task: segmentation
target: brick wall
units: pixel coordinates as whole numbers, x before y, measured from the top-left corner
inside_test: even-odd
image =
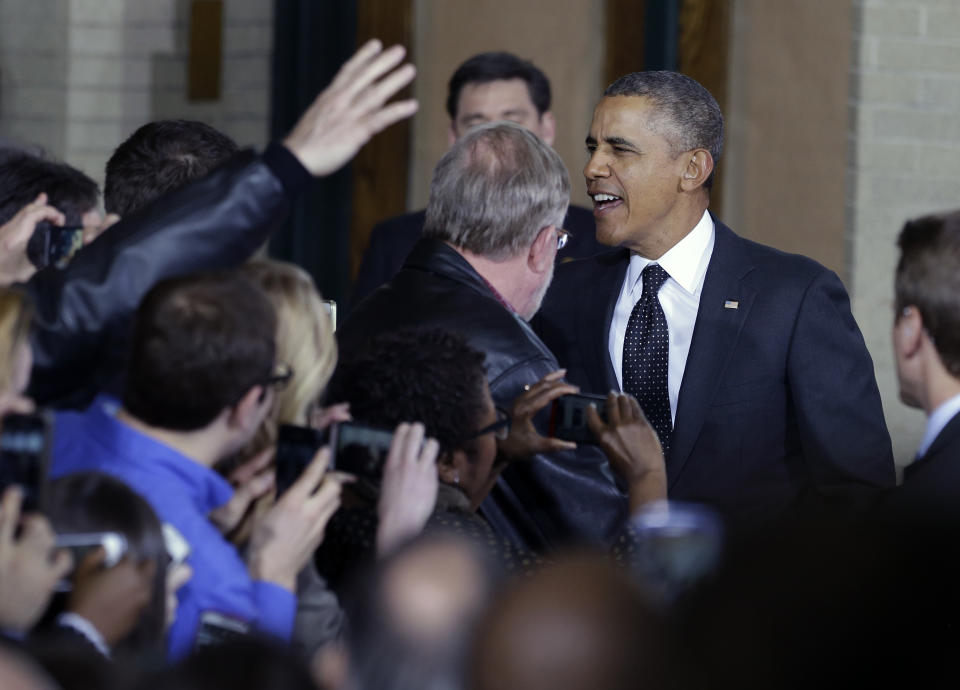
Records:
[[[30,0],[26,2],[0,0],[0,136],[38,144],[102,182],[103,167],[114,147],[140,125],[154,119],[178,117],[203,120],[236,138],[241,145],[263,146],[268,136],[273,3],[268,0],[224,0],[224,14],[221,98],[214,102],[188,102],[186,95],[190,0]]]
[[[912,458],[924,429],[923,414],[907,408],[898,400],[890,333],[892,324],[892,277],[897,255],[895,240],[905,220],[924,213],[960,207],[960,4],[954,0],[857,0],[851,90],[851,120],[848,188],[849,252],[854,312],[873,355],[888,422],[900,463]]]

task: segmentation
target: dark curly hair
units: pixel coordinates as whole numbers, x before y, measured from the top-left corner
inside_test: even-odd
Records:
[[[463,439],[476,429],[483,410],[483,388],[486,377],[483,353],[469,346],[462,336],[437,329],[408,329],[378,335],[367,342],[363,348],[343,356],[328,390],[328,399],[333,402],[349,402],[352,415],[357,421],[385,428],[392,428],[402,422],[423,421],[428,436],[436,438],[444,452],[462,449],[470,453],[471,448]]]

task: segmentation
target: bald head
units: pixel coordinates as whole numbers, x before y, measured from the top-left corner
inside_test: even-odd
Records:
[[[472,687],[478,690],[512,687],[534,690],[577,690],[658,687],[660,675],[654,668],[663,656],[659,621],[649,608],[626,572],[599,556],[581,555],[571,557],[512,587],[492,607],[480,628],[472,666]]]
[[[425,535],[404,547],[381,564],[350,610],[347,643],[348,687],[384,690],[438,690],[459,687],[464,671],[464,661],[479,617],[489,601],[492,579],[488,564],[469,543],[452,535]]]

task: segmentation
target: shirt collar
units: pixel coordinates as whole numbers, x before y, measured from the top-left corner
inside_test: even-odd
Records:
[[[93,402],[91,431],[107,440],[106,446],[115,449],[123,462],[137,465],[152,473],[159,474],[180,484],[184,493],[201,513],[205,514],[227,503],[232,498],[234,491],[230,483],[214,470],[199,463],[176,450],[126,425],[115,416],[120,407],[117,401],[107,396],[101,396]]]
[[[631,288],[640,280],[643,269],[650,263],[658,263],[678,285],[691,295],[696,295],[703,283],[709,258],[714,244],[715,230],[714,221],[706,209],[701,218],[691,231],[656,261],[651,260],[631,252],[627,281]]]
[[[934,441],[944,428],[960,411],[960,393],[944,402],[933,411],[928,420],[925,433],[917,454],[920,457],[924,456],[929,450]]]

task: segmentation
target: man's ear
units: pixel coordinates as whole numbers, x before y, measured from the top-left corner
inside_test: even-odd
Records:
[[[556,130],[556,121],[551,111],[547,111],[540,116],[540,136],[542,140],[550,146],[553,146],[555,140]]]
[[[926,336],[919,310],[913,306],[908,306],[902,311],[897,320],[894,335],[897,341],[897,349],[907,358],[914,356],[920,348],[923,340]]]
[[[528,266],[530,270],[537,274],[542,274],[548,271],[554,263],[557,249],[557,234],[555,226],[549,224],[540,230],[535,239],[528,252]]]
[[[247,431],[252,431],[258,426],[263,417],[262,412],[263,405],[268,404],[266,399],[267,391],[263,385],[255,385],[249,389],[237,403],[231,408],[227,418],[229,428]]]
[[[685,152],[680,155],[685,164],[681,175],[680,187],[682,191],[692,192],[704,184],[714,170],[714,161],[709,151],[701,148]]]

